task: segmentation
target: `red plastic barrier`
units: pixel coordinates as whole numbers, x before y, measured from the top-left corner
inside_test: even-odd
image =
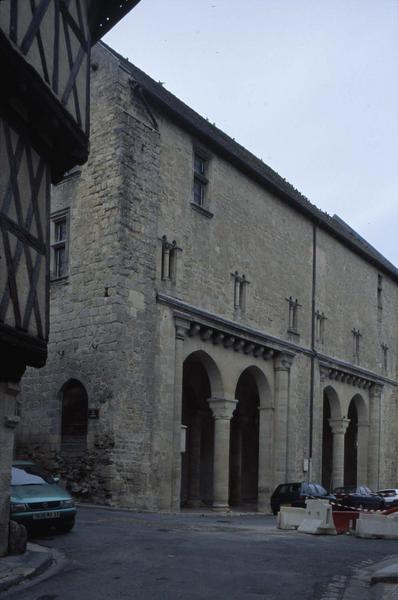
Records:
[[[355,530],[356,525],[356,521],[359,517],[359,511],[333,511],[333,516],[334,524],[338,534],[349,532]]]
[[[396,512],[398,512],[398,506],[397,506],[386,509],[381,513],[387,516]]]

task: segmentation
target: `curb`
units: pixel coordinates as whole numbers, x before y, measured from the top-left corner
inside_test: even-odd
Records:
[[[50,549],[28,542],[27,551],[22,555],[7,556],[0,560],[9,564],[10,573],[0,578],[0,594],[7,591],[12,587],[40,576],[48,570],[56,561],[56,553]]]
[[[396,584],[398,583],[398,562],[389,566],[383,567],[385,568],[380,569],[373,574],[370,580],[370,585],[372,586],[379,583]]]

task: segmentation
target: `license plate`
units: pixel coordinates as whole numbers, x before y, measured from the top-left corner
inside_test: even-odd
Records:
[[[281,503],[281,506],[290,507],[291,505],[291,503]]]
[[[59,518],[60,516],[60,512],[58,511],[46,511],[48,512],[43,512],[32,515],[34,520],[44,519],[48,519]]]

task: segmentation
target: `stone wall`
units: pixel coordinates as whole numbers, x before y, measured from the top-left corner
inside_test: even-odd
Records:
[[[39,372],[28,371],[25,377],[19,454],[32,456],[61,472],[73,490],[86,497],[107,502],[117,501],[119,493],[127,494],[142,506],[147,496],[146,481],[149,476],[150,434],[150,406],[153,353],[151,343],[155,310],[153,286],[156,242],[155,220],[158,179],[155,172],[159,151],[158,134],[120,108],[121,98],[125,90],[119,79],[124,75],[108,55],[94,51],[92,81],[96,99],[92,107],[91,143],[93,150],[87,165],[53,189],[52,212],[68,209],[70,213],[69,272],[67,277],[51,282],[51,330],[48,364]],[[99,410],[99,419],[88,419],[87,451],[78,459],[70,460],[60,452],[62,386],[72,378],[84,384],[89,400],[89,409]],[[142,172],[147,174],[141,182],[136,174]]]
[[[60,471],[74,492],[93,501],[150,509],[175,509],[175,466],[179,458],[178,386],[185,359],[195,352],[211,357],[222,375],[224,396],[233,400],[240,375],[247,369],[264,378],[271,399],[264,428],[274,443],[273,453],[286,453],[285,476],[292,480],[306,478],[310,447],[310,412],[313,405],[313,478],[321,479],[323,391],[326,384],[321,379],[321,365],[331,365],[329,373],[345,407],[360,387],[368,413],[370,386],[377,382],[384,386],[381,415],[380,482],[391,485],[397,483],[396,446],[397,311],[398,293],[397,282],[317,225],[314,257],[314,222],[242,172],[180,124],[146,96],[126,64],[100,44],[93,53],[91,159],[79,174],[72,174],[53,190],[52,211],[70,210],[69,276],[52,283],[49,359],[45,369],[25,375],[19,433],[19,455],[30,455]],[[88,420],[87,451],[73,461],[61,452],[61,411],[63,386],[72,378],[85,385],[92,416]],[[181,345],[176,339],[176,320],[182,312],[187,322],[212,323],[243,338],[240,352],[216,344],[216,339],[186,334]],[[278,438],[282,423],[277,402],[277,355],[283,351],[291,353],[285,438]],[[197,148],[208,158],[208,180],[205,210],[192,205],[193,159]],[[174,274],[162,278],[162,251],[165,237],[176,244]],[[247,278],[245,308],[234,307],[234,272]],[[312,338],[312,308],[325,315],[323,342]],[[299,301],[297,331],[289,329],[289,298]],[[361,332],[359,360],[353,358],[353,328]],[[388,345],[388,365],[384,367],[381,343]],[[265,489],[281,482],[269,474]],[[382,275],[382,308],[377,295]],[[262,344],[271,350],[259,355]]]

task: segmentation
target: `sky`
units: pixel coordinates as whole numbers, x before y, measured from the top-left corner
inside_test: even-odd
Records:
[[[313,203],[331,215],[337,214],[394,264],[398,267],[398,0],[142,0],[103,40],[157,81],[162,81],[168,90],[255,154],[292,184]]]

